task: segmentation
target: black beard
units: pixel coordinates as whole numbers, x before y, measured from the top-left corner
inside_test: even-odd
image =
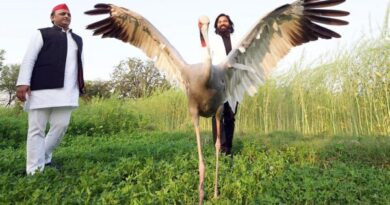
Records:
[[[229,36],[231,32],[231,28],[229,27],[228,29],[224,30],[222,30],[218,28],[217,27],[216,32],[218,35],[225,36]]]

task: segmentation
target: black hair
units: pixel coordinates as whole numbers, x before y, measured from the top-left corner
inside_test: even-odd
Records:
[[[50,19],[51,18],[54,16],[55,12],[56,11],[52,11],[50,15]],[[51,21],[54,26],[54,21],[51,20]]]

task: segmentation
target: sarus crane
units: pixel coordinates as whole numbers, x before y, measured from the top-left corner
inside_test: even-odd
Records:
[[[251,96],[255,94],[259,85],[263,83],[268,75],[276,66],[277,62],[287,54],[291,48],[320,38],[324,39],[341,38],[339,34],[318,24],[339,25],[345,25],[349,22],[333,17],[348,16],[349,12],[338,10],[332,10],[325,8],[343,3],[346,0],[298,0],[290,4],[286,4],[274,10],[258,20],[245,36],[231,51],[224,60],[217,65],[213,65],[211,60],[208,33],[209,19],[204,16],[200,16],[198,24],[200,31],[202,49],[205,53],[203,62],[196,64],[188,64],[166,38],[146,19],[136,12],[111,4],[96,4],[93,10],[84,12],[90,15],[109,14],[109,17],[91,24],[86,28],[94,30],[93,35],[102,35],[103,38],[107,37],[116,38],[137,47],[153,60],[155,67],[165,72],[167,76],[176,80],[187,94],[189,110],[195,129],[199,162],[199,181],[198,192],[200,205],[204,199],[204,192],[203,188],[205,173],[205,167],[202,152],[199,122],[200,116],[205,117],[216,115],[217,123],[216,158],[214,197],[218,197],[218,161],[220,150],[220,124],[221,110],[223,103],[228,102],[234,111],[236,103],[241,101],[245,93]]]

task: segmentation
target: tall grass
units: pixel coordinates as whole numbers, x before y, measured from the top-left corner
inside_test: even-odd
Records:
[[[246,97],[239,107],[236,120],[236,131],[247,133],[270,133],[280,130],[296,132],[305,134],[348,135],[383,135],[390,136],[390,42],[385,38],[380,38],[376,40],[367,41],[356,46],[353,52],[338,53],[334,59],[314,68],[304,68],[298,63],[287,73],[273,77],[260,87],[256,96],[252,97]],[[134,100],[119,100],[114,97],[107,100],[96,98],[83,104],[73,112],[71,123],[67,133],[71,135],[100,135],[116,133],[122,131],[147,130],[176,131],[192,130],[193,126],[188,111],[187,100],[183,92],[179,90],[172,89],[168,91],[156,93],[150,97]],[[18,107],[12,109],[0,109],[0,125],[0,134],[6,138],[18,142],[15,138],[25,132],[26,116]],[[200,123],[202,131],[211,131],[211,120],[202,118]],[[11,129],[7,119],[13,118],[14,122]],[[15,126],[20,131],[15,131]],[[16,115],[21,117],[14,119]]]
[[[353,52],[340,53],[330,62],[314,68],[303,68],[298,65],[289,72],[271,79],[264,85],[260,87],[257,95],[253,97],[245,97],[244,101],[240,104],[236,122],[238,132],[253,132],[268,133],[278,130],[296,131],[306,134],[318,134],[379,135],[390,135],[390,43],[382,38],[376,40],[366,41],[356,46]],[[187,102],[185,96],[179,91],[173,90],[134,102],[137,109],[150,117],[158,129],[165,130],[180,130],[192,127],[187,108]],[[202,130],[209,130],[211,124],[209,119],[201,119]]]
[[[313,69],[305,69],[294,74],[294,70],[282,76],[276,77],[260,88],[258,96],[251,98],[246,98],[240,110],[239,117],[239,124],[242,129],[253,131],[253,130],[269,132],[275,130],[292,130],[304,133],[357,134],[369,135],[373,134],[390,135],[390,103],[389,99],[390,93],[389,87],[390,81],[390,44],[382,40],[367,42],[356,47],[354,53],[343,53],[331,63],[325,64]]]

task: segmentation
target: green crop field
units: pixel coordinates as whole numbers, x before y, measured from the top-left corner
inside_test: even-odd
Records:
[[[67,136],[55,154],[54,159],[60,165],[60,169],[48,168],[41,174],[30,176],[25,176],[25,147],[3,147],[0,152],[0,204],[7,204],[196,204],[198,177],[196,144],[193,132],[135,132],[111,135],[93,136]],[[238,135],[234,143],[235,152],[233,160],[229,157],[222,157],[220,172],[220,197],[217,201],[212,198],[215,157],[211,136],[203,133],[204,151],[206,167],[206,204],[390,204],[390,137],[364,137],[328,136],[324,135],[308,136],[287,132],[274,132],[267,135]]]
[[[342,53],[320,65],[312,68],[301,68],[298,62],[288,73],[272,77],[265,85],[260,87],[257,96],[246,97],[240,105],[237,116],[233,158],[223,156],[221,164],[219,182],[221,192],[219,199],[212,199],[215,159],[209,119],[202,119],[201,126],[206,168],[205,188],[206,192],[205,204],[390,204],[390,45],[388,40],[382,38],[358,44],[353,52]],[[44,172],[31,176],[25,175],[25,146],[27,126],[27,117],[19,105],[0,109],[0,204],[197,204],[198,160],[195,136],[188,112],[185,95],[180,91],[173,89],[165,92],[156,93],[151,97],[133,100],[105,99],[93,98],[88,101],[81,101],[80,107],[74,111],[66,136],[54,154],[53,159],[60,167],[47,167]]]

